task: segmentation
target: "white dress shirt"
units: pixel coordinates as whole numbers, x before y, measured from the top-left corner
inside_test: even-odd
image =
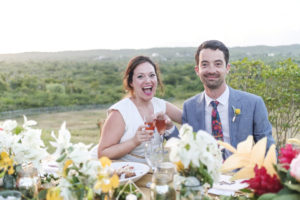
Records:
[[[219,103],[217,107],[219,114],[222,126],[224,141],[225,142],[230,144],[229,124],[228,113],[229,92],[229,89],[227,85],[226,84],[226,88],[222,95],[219,98],[215,99],[210,98],[205,92],[205,103],[206,101],[205,110],[205,121],[206,131],[211,134],[212,134],[211,115],[213,107],[212,106],[210,103],[212,102],[210,101],[218,101]]]

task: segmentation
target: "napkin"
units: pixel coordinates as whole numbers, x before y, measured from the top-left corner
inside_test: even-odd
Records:
[[[220,178],[219,182],[214,184],[212,188],[208,190],[208,193],[217,195],[221,195],[230,196],[236,194],[234,193],[238,191],[241,189],[248,187],[248,185],[247,183],[243,183],[241,182],[245,180],[243,179],[232,181],[230,180],[232,176],[228,175],[221,175]]]

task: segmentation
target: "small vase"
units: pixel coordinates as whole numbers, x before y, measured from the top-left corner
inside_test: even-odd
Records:
[[[3,188],[5,189],[12,190],[10,189],[15,189],[16,187],[16,177],[12,175],[6,174],[5,174],[3,178]]]
[[[181,185],[180,196],[180,200],[199,200],[203,199],[203,187],[199,180],[194,177],[189,177],[185,180],[188,180],[183,184]]]
[[[38,192],[38,182],[39,178],[38,177],[38,173],[36,169],[31,166],[25,166],[19,171],[17,183],[17,187],[20,192],[24,194],[23,195],[29,198],[32,198],[36,196]]]

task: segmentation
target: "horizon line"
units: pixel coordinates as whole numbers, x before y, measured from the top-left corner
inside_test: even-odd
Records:
[[[123,48],[111,49],[107,48],[91,49],[86,49],[68,50],[64,50],[46,51],[25,51],[10,53],[1,53],[0,51],[0,55],[8,55],[17,54],[36,53],[57,53],[70,52],[89,51],[97,51],[102,50],[113,51],[132,50],[141,50],[160,49],[166,49],[185,48],[198,48],[198,46],[179,46],[175,47],[158,47],[140,48]],[[276,47],[291,46],[300,45],[300,43],[291,43],[293,44],[275,45],[257,45],[239,46],[231,46],[233,47],[227,46],[229,49],[238,48],[257,47]]]

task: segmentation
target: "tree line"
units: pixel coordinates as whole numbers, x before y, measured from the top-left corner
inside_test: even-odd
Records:
[[[125,94],[122,85],[123,72],[129,59],[123,59],[107,60],[31,60],[19,62],[4,61],[0,61],[0,112],[30,108],[83,105],[111,104],[123,98]],[[246,91],[262,96],[268,109],[270,121],[276,130],[276,135],[279,145],[284,144],[286,139],[294,136],[300,132],[300,114],[299,110],[300,102],[300,77],[299,58],[278,59],[275,61],[269,58],[265,60],[244,58],[231,61],[232,66],[230,73],[227,77],[228,84],[234,88]],[[166,59],[159,59],[153,55],[152,59],[159,64],[165,89],[165,93],[157,93],[157,96],[166,99],[183,100],[188,98],[203,90],[203,86],[199,79],[194,72],[194,61],[181,58],[174,59],[170,58]]]

